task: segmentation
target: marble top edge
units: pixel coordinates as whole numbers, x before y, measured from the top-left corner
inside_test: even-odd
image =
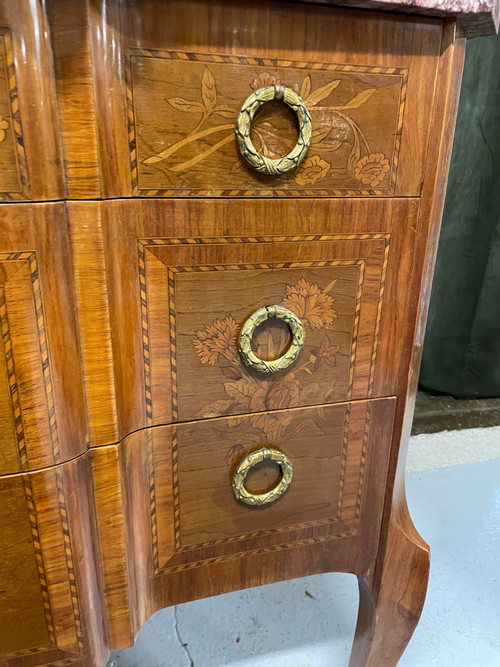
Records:
[[[304,0],[308,2],[314,2],[322,4],[334,4],[340,6],[383,11],[390,11],[432,17],[455,18],[463,33],[469,38],[494,34],[499,32],[500,14],[500,0]]]

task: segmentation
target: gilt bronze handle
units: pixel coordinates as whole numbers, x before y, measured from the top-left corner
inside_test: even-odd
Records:
[[[245,161],[260,173],[272,175],[281,175],[296,168],[306,154],[310,144],[312,128],[310,115],[304,103],[298,94],[289,88],[279,85],[265,87],[257,90],[246,99],[238,115],[236,125],[236,137],[239,150]],[[299,125],[299,135],[297,143],[290,153],[280,159],[270,159],[257,152],[250,138],[251,124],[256,113],[262,105],[275,99],[281,100],[291,108],[297,116]]]
[[[304,330],[301,321],[293,312],[279,305],[272,305],[263,307],[254,312],[244,323],[241,329],[238,343],[238,347],[242,360],[248,368],[264,373],[274,373],[285,369],[295,361],[304,343]],[[251,348],[251,341],[256,328],[268,318],[275,318],[286,322],[292,335],[292,342],[285,352],[278,358],[273,360],[263,360],[256,355]]]
[[[234,474],[232,484],[233,491],[236,499],[250,506],[260,506],[273,503],[279,499],[286,491],[290,485],[292,478],[292,464],[285,454],[277,450],[265,447],[246,456],[238,465]],[[267,492],[262,494],[252,494],[245,487],[245,480],[247,475],[254,466],[265,460],[270,460],[275,462],[280,466],[282,473],[282,477],[280,481],[274,488]]]

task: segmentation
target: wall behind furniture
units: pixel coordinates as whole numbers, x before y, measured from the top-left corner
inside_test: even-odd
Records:
[[[460,397],[500,397],[500,35],[473,40],[468,43],[454,146],[424,348],[420,382],[425,389]]]

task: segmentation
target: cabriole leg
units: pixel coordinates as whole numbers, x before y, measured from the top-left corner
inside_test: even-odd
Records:
[[[365,578],[359,577],[359,589],[360,597],[358,619],[349,667],[394,667],[401,657],[418,623],[424,604],[428,581],[430,558],[429,548],[416,531],[405,505],[398,520],[394,515],[391,519],[382,560],[377,565],[373,574]]]

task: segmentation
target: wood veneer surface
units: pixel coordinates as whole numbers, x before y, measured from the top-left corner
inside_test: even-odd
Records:
[[[415,261],[413,291],[411,300],[420,304],[417,322],[412,324],[407,335],[407,342],[411,351],[407,382],[397,403],[389,465],[384,516],[377,561],[360,581],[360,607],[350,666],[364,665],[376,667],[380,664],[397,664],[418,623],[425,602],[430,562],[429,548],[413,524],[407,506],[405,488],[405,465],[416,394],[426,319],[447,181],[465,51],[465,38],[456,39],[456,26],[449,22],[445,28],[433,114],[427,174],[422,196],[421,222],[423,243],[419,247]],[[405,563],[403,570],[393,567],[394,562]],[[389,634],[395,641],[387,641]]]
[[[407,300],[412,271],[418,203],[417,199],[300,201],[230,200],[166,200],[69,203],[70,238],[75,266],[79,326],[83,339],[82,354],[92,446],[104,445],[142,427],[178,421],[359,398],[394,395],[405,384],[404,331],[416,314],[416,304]],[[271,301],[287,303],[306,324],[306,342],[302,357],[277,379],[248,375],[238,358],[235,338],[243,322],[255,309]],[[95,250],[99,289],[88,289],[86,263]],[[205,330],[215,337],[212,346],[221,345],[218,353],[197,345]],[[283,343],[281,330],[271,328],[262,334],[261,343],[267,345],[269,334],[274,335],[278,349]],[[286,382],[289,403],[271,395]],[[320,298],[318,315],[308,320],[306,309],[311,308]],[[305,301],[294,291],[297,287],[306,289]]]
[[[443,22],[430,19],[405,19],[401,17],[262,0],[248,5],[234,0],[205,3],[201,0],[162,2],[151,0],[138,3],[106,0],[70,8],[64,0],[51,0],[51,20],[67,179],[66,184],[69,198],[204,196],[419,196],[430,117],[421,110],[431,108]],[[233,131],[238,111],[251,91],[279,80],[302,95],[313,116],[313,145],[298,172],[270,180],[246,167],[237,152]],[[296,142],[297,132],[293,116],[277,104],[262,112],[255,121],[257,145],[269,155],[283,154]],[[100,16],[106,16],[105,31]]]
[[[351,666],[395,666],[418,621],[425,596],[429,559],[428,548],[411,523],[404,494],[404,460],[450,152],[463,55],[453,22],[262,1],[247,7],[237,2],[178,2],[94,0],[77,3],[48,0],[49,21],[40,6],[4,1],[0,37],[14,55],[0,58],[0,109],[18,122],[30,107],[42,127],[1,126],[16,199],[62,197],[55,99],[63,146],[67,197],[77,198],[120,197],[115,201],[1,205],[6,222],[1,248],[3,361],[0,365],[1,434],[0,521],[4,536],[0,587],[11,603],[0,607],[0,620],[10,633],[2,645],[9,667],[50,664],[103,665],[108,647],[128,646],[148,616],[161,606],[281,579],[331,570],[354,571],[360,579],[360,610]],[[235,68],[255,67],[256,84],[279,77],[308,97],[322,90],[325,119],[340,111],[367,132],[366,155],[356,153],[350,181],[369,167],[371,181],[356,196],[337,169],[345,149],[325,134],[314,144],[329,143],[311,170],[272,188],[261,200],[254,197],[262,181],[235,169],[243,189],[215,191],[213,173],[226,179],[228,153],[215,151],[209,174],[200,169],[152,172],[138,141],[139,131],[149,145],[164,141],[165,113],[151,114],[164,90],[169,113],[182,107],[167,89],[169,71],[184,95],[199,95],[207,119],[219,104],[232,108],[249,82]],[[310,320],[307,356],[274,382],[260,379],[251,397],[245,395],[241,372],[231,347],[214,357],[198,333],[232,316],[237,324],[264,298],[291,302],[303,285],[323,305]],[[231,474],[242,455],[265,443],[288,451],[296,463],[295,483],[280,502],[258,514],[238,505],[230,491]],[[267,146],[282,151],[295,136],[294,118],[275,106],[256,119],[255,128],[263,137],[270,127],[280,131]],[[286,341],[275,323],[255,336],[258,353],[273,356]],[[253,478],[255,484],[269,486],[275,479],[270,469]],[[244,279],[226,285],[227,266]],[[21,560],[25,565],[21,582],[10,576]],[[20,62],[23,39],[35,55]],[[182,53],[196,53],[186,70]],[[50,63],[54,52],[56,99]],[[26,612],[26,631],[17,620]],[[21,94],[16,113],[14,89]]]
[[[0,319],[2,338],[0,345],[0,475],[46,467],[73,458],[87,448],[87,432],[76,322],[72,272],[64,204],[2,204],[0,211],[2,218],[0,240]]]
[[[0,477],[0,588],[1,592],[0,615],[0,664],[12,667],[33,667],[37,665],[74,665],[80,667],[105,664],[107,657],[105,643],[106,630],[101,608],[93,505],[88,455],[74,461],[41,471]]]
[[[61,199],[64,195],[63,174],[61,169],[56,96],[52,65],[53,56],[48,19],[41,3],[33,3],[28,0],[4,0],[0,6],[0,201]]]
[[[299,430],[294,436],[283,433],[270,444],[290,454],[296,477],[283,498],[270,508],[238,507],[230,486],[235,463],[255,446],[249,417],[231,436],[232,418],[142,430],[126,438],[120,445],[92,450],[96,505],[111,647],[128,645],[146,619],[158,608],[192,599],[322,571],[364,572],[375,555],[394,405],[394,398],[293,410],[288,425]],[[304,507],[302,492],[323,465],[332,478],[322,491],[323,501],[311,496]],[[201,522],[219,522],[219,535],[204,536],[192,523],[194,510]],[[301,448],[301,423],[317,420],[318,429],[308,429],[308,454]],[[238,521],[224,520],[234,511]]]
[[[300,0],[304,2],[318,2],[324,4],[337,5],[384,11],[394,11],[406,14],[419,14],[427,16],[439,16],[445,18],[454,18],[461,30],[463,35],[470,38],[498,33],[500,18],[500,4],[498,0],[339,0]]]

